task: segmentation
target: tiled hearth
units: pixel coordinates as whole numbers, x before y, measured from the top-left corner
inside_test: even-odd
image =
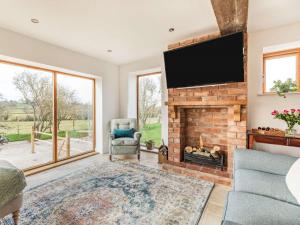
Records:
[[[247,90],[246,83],[234,83],[230,84],[192,88],[168,89],[168,104],[169,124],[168,137],[169,149],[168,164],[174,165],[179,167],[171,167],[168,165],[164,165],[165,169],[175,168],[176,172],[189,173],[219,183],[226,184],[230,184],[231,180],[233,163],[233,150],[236,148],[246,148],[246,116]],[[208,147],[219,146],[225,155],[226,163],[226,167],[224,171],[214,167],[183,162],[183,154],[185,146],[199,146],[200,134],[203,140],[204,146]],[[196,170],[202,172],[197,174],[186,169]]]

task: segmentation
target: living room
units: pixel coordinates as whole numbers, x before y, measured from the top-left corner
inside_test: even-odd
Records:
[[[152,224],[295,225],[300,224],[300,159],[300,17],[298,0],[257,1],[238,0],[138,1],[123,2],[95,0],[83,1],[5,1],[1,2],[0,31],[0,169],[0,224]]]

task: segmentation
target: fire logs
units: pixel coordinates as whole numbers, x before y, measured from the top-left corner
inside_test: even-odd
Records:
[[[197,155],[201,155],[203,156],[216,158],[220,158],[220,152],[221,148],[219,146],[215,146],[212,148],[203,147],[187,146],[184,150],[185,152]]]
[[[221,170],[223,170],[225,163],[225,159],[224,154],[221,150],[220,146],[215,145],[211,148],[205,147],[204,144],[203,140],[201,135],[200,134],[199,141],[199,146],[186,146],[184,149],[184,161],[187,162],[194,163],[202,165],[208,165],[215,166],[221,168]]]

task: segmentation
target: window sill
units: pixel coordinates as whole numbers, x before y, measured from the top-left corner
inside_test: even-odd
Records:
[[[258,93],[257,96],[278,96],[277,93],[273,92],[266,92],[262,93]],[[287,96],[291,95],[295,95],[300,94],[300,92],[298,91],[296,92],[292,92],[286,93]]]
[[[158,154],[158,149],[159,148],[155,147],[151,150],[148,150],[145,145],[141,145],[140,148],[141,151],[152,153]]]

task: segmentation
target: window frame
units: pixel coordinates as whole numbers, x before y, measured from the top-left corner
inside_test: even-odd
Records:
[[[43,71],[48,72],[52,74],[53,92],[52,96],[53,100],[52,117],[54,122],[53,125],[53,145],[52,150],[53,156],[52,161],[36,165],[23,169],[26,175],[29,175],[55,167],[61,165],[81,159],[90,155],[96,154],[96,80],[95,78],[83,76],[58,70],[55,70],[32,65],[5,60],[0,59],[0,64],[6,64],[31,69]],[[91,80],[93,83],[93,88],[92,92],[93,94],[93,108],[92,112],[93,124],[92,123],[93,131],[93,150],[88,151],[60,159],[58,157],[58,141],[57,118],[58,112],[57,97],[58,99],[57,90],[57,74],[85,79]]]
[[[266,90],[266,78],[267,80],[266,73],[266,60],[281,58],[289,56],[296,56],[297,60],[296,61],[296,82],[298,89],[299,90],[295,93],[299,93],[300,91],[300,48],[293,48],[295,49],[291,49],[285,50],[272,52],[266,53],[263,54],[263,75],[262,80],[263,78],[262,89],[262,93],[265,94],[275,94],[275,92],[269,91]]]

